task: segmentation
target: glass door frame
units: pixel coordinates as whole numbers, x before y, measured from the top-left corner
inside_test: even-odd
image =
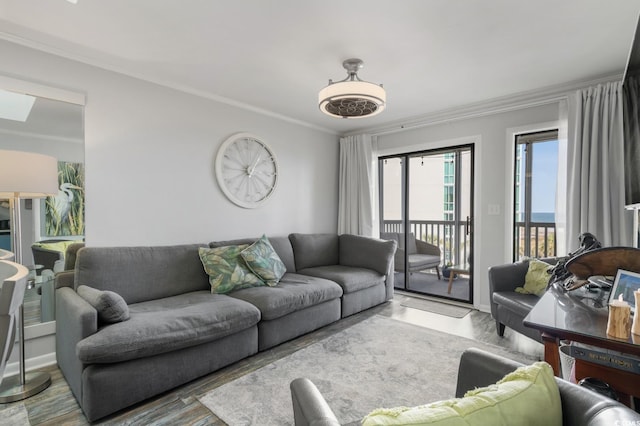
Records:
[[[469,216],[465,219],[461,217],[460,208],[456,208],[452,227],[459,229],[464,227],[464,231],[468,237],[469,252],[466,248],[462,251],[462,255],[470,259],[456,259],[456,264],[469,264],[469,300],[462,300],[458,298],[416,291],[408,288],[406,276],[400,289],[404,291],[427,295],[464,303],[474,304],[474,287],[473,283],[474,269],[473,255],[474,245],[473,218],[475,206],[474,194],[475,184],[475,142],[460,144],[416,151],[378,156],[379,210],[379,224],[381,232],[385,232],[384,219],[384,193],[383,189],[384,177],[383,166],[384,160],[393,159],[398,159],[402,160],[401,181],[401,193],[402,213],[401,224],[404,236],[404,246],[407,247],[411,233],[410,202],[409,188],[408,186],[411,170],[409,163],[411,158],[415,157],[449,153],[456,153],[455,164],[461,164],[460,153],[466,151],[470,152],[469,171]],[[455,167],[455,190],[454,206],[462,206],[462,192],[459,188],[461,181],[462,167]],[[407,270],[408,255],[405,250],[403,271]],[[455,232],[455,239],[459,248],[461,239],[460,232]],[[443,252],[443,262],[445,261]]]

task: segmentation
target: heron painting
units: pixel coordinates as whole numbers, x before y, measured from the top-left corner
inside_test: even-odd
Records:
[[[45,205],[45,230],[47,236],[61,236],[84,235],[84,165],[80,163],[58,162],[58,178],[59,190],[57,195],[47,198]]]

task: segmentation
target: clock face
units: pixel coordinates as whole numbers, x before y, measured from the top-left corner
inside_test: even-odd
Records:
[[[216,158],[215,167],[217,180],[224,194],[234,203],[245,208],[253,208],[257,207],[267,200],[273,193],[276,187],[278,170],[275,156],[268,145],[255,136],[248,133],[241,133],[232,136],[221,145]]]

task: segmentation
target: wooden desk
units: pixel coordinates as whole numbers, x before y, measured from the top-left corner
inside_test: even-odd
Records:
[[[544,294],[524,320],[524,325],[541,331],[544,345],[545,361],[551,365],[556,376],[561,376],[559,346],[561,340],[577,342],[640,357],[640,341],[638,336],[624,340],[611,338],[606,335],[608,312],[608,293],[603,291],[589,292],[584,287],[570,292],[564,292],[560,289],[552,288]],[[630,407],[634,407],[632,396],[640,399],[640,375],[619,369],[582,360],[576,358],[575,367],[576,381],[586,377],[596,377],[610,384],[618,394],[621,402]]]

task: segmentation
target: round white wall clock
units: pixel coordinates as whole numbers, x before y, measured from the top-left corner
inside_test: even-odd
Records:
[[[215,162],[215,170],[218,183],[223,192],[233,203],[245,208],[256,208],[266,201],[273,193],[276,187],[278,175],[278,167],[276,158],[272,150],[264,141],[249,133],[237,133],[223,142],[218,151]]]

